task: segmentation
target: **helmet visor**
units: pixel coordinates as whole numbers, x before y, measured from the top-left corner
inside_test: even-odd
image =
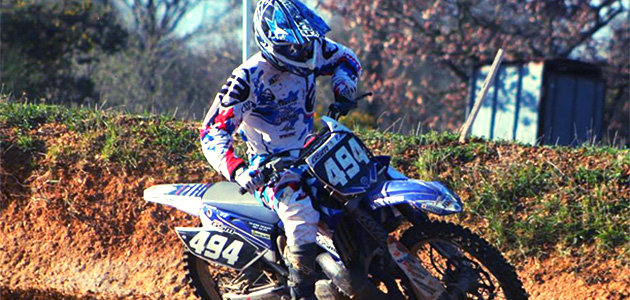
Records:
[[[274,52],[285,57],[286,58],[292,61],[301,62],[306,62],[313,57],[314,46],[312,41],[309,41],[303,44],[294,44],[274,45],[273,48]]]

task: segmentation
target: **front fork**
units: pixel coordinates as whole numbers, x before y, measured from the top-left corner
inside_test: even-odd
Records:
[[[416,294],[421,296],[421,299],[438,299],[441,295],[446,294],[446,291],[439,280],[432,275],[430,273],[406,247],[392,236],[390,236],[388,240],[388,249],[393,259],[410,281]]]
[[[447,259],[449,262],[454,264],[455,268],[462,270],[468,270],[474,272],[473,267],[471,264],[459,250],[447,244],[447,245],[437,242],[428,242],[432,249],[436,250],[439,255]],[[431,221],[425,213],[415,208],[409,204],[402,204],[395,207],[407,220],[408,220],[415,226],[423,226]],[[440,283],[440,286],[445,296],[449,298],[461,298],[459,293],[463,290],[464,292],[467,288],[462,289],[457,286],[462,285],[467,286],[471,283],[462,284],[461,282],[455,282],[454,289],[449,288],[447,292]],[[410,251],[403,245],[399,243],[397,243],[402,246],[401,251],[407,253]],[[427,298],[430,299],[442,299],[440,298]],[[432,275],[431,277],[438,281]],[[416,258],[414,261],[418,262]]]
[[[364,230],[377,244],[382,249],[389,252],[392,259],[409,280],[416,295],[421,296],[421,299],[433,300],[438,299],[441,295],[446,294],[444,287],[438,279],[431,275],[429,271],[419,262],[417,258],[410,254],[408,249],[394,237],[387,232],[372,216],[365,211],[360,209],[351,210],[351,215],[361,226]],[[407,214],[412,210],[406,209]],[[415,217],[420,218],[421,214]],[[422,221],[418,218],[418,223]]]

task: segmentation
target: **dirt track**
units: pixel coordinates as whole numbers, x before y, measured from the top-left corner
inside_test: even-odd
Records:
[[[47,208],[44,201],[32,201],[24,206],[12,203],[1,211],[2,224],[0,284],[3,288],[0,299],[194,299],[186,285],[180,258],[181,246],[170,228],[192,222],[176,211],[142,203],[138,198],[132,202],[140,208],[134,226],[126,229],[125,235],[109,240],[98,236],[98,229],[93,226],[89,219],[81,220],[77,218],[64,219],[54,210]],[[626,299],[629,285],[628,269],[615,266],[613,260],[603,261],[597,266],[584,265],[582,270],[571,269],[570,258],[550,258],[543,261],[530,261],[519,265],[519,272],[532,299]],[[600,280],[585,281],[581,276],[598,272]],[[120,211],[120,216],[126,215],[125,211]]]
[[[73,161],[74,156],[69,156],[63,161],[51,161],[58,158],[44,155],[50,147],[61,144],[70,145],[78,141],[76,134],[54,124],[47,124],[32,133],[42,140],[38,165],[49,166],[43,168],[29,163],[31,157],[15,148],[3,149],[0,167],[0,274],[0,299],[170,299],[177,300],[194,299],[186,283],[180,260],[181,246],[171,228],[178,226],[192,226],[197,222],[177,211],[144,202],[141,198],[144,189],[155,184],[167,182],[210,182],[217,179],[202,164],[185,162],[178,165],[171,165],[145,157],[133,171],[108,163],[97,156],[89,159]],[[515,263],[531,299],[626,299],[630,297],[630,267],[620,265],[612,258],[581,257],[568,254],[563,257],[552,256]]]

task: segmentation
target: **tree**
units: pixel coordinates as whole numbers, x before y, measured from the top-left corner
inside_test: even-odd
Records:
[[[630,30],[629,19],[614,24],[611,29],[612,33],[607,51],[609,54],[605,62],[606,67],[605,78],[607,82],[607,108],[605,112],[605,119],[609,121],[608,135],[610,135],[608,139],[617,143],[626,144],[630,144],[630,86],[629,82],[630,76]]]
[[[364,78],[376,93],[379,110],[391,112],[390,122],[407,113],[409,128],[418,122],[437,129],[457,130],[463,121],[468,90],[468,84],[471,68],[479,63],[491,61],[499,47],[507,52],[506,60],[528,60],[569,57],[575,49],[593,39],[593,35],[620,15],[627,13],[620,0],[593,1],[565,0],[530,1],[526,0],[458,0],[424,1],[396,0],[392,1],[344,0],[320,0],[322,6],[345,16],[354,33],[349,42],[364,61]]]
[[[13,1],[5,4],[2,9],[1,40],[2,65],[1,70],[4,91],[12,92],[18,96],[26,95],[32,99],[43,99],[51,102],[80,104],[88,100],[98,98],[93,81],[86,70],[94,63],[99,53],[113,53],[121,49],[127,34],[115,21],[115,16],[109,8],[101,3],[86,0],[54,1],[32,1]]]
[[[182,36],[177,34],[177,30],[187,15],[201,4],[203,0],[109,0],[114,2],[127,21],[127,25],[138,41],[138,46],[143,50],[167,47],[171,44],[185,42],[207,29],[200,25],[192,31]]]
[[[184,33],[179,29],[188,14],[195,8],[200,9],[201,0],[114,0],[130,32],[130,47],[125,51],[109,58],[100,67],[98,73],[99,87],[108,106],[121,107],[134,112],[173,113],[177,110],[181,117],[200,117],[207,108],[209,100],[220,87],[219,82],[225,80],[229,74],[224,63],[216,63],[216,56],[225,56],[225,50],[214,47],[204,53],[192,47],[210,38],[216,45],[232,45],[228,49],[234,49],[232,44],[233,38],[222,36],[224,28],[238,28],[239,22],[230,22],[237,11],[234,4],[222,6],[217,4],[213,17],[202,23],[197,27]],[[239,58],[240,50],[236,53],[230,52],[228,57],[232,59]]]

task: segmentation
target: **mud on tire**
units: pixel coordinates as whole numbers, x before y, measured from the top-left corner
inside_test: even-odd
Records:
[[[242,297],[249,297],[248,293],[259,293],[264,290],[269,294],[257,294],[257,297],[267,297],[272,295],[279,297],[284,294],[286,283],[284,277],[273,268],[258,260],[244,270],[238,271],[234,269],[207,261],[198,257],[188,250],[184,250],[184,267],[189,284],[192,288],[195,295],[204,300],[218,300],[227,295]]]
[[[216,278],[210,271],[209,264],[205,261],[197,257],[187,250],[185,250],[183,254],[184,268],[186,272],[186,276],[194,294],[198,297],[204,300],[222,300],[215,278]]]
[[[400,241],[409,249],[411,253],[415,253],[423,245],[429,245],[430,242],[449,244],[457,248],[468,256],[470,260],[478,262],[485,270],[485,272],[494,277],[495,283],[502,294],[497,299],[520,300],[529,298],[521,283],[514,269],[497,250],[486,241],[469,230],[455,224],[444,222],[428,222],[419,226],[415,226],[404,232]],[[497,291],[491,291],[487,298],[482,295],[470,296],[468,299],[496,299],[493,293]],[[420,260],[427,269],[431,268],[431,264],[427,265],[426,261]],[[442,275],[449,272],[441,272]]]

